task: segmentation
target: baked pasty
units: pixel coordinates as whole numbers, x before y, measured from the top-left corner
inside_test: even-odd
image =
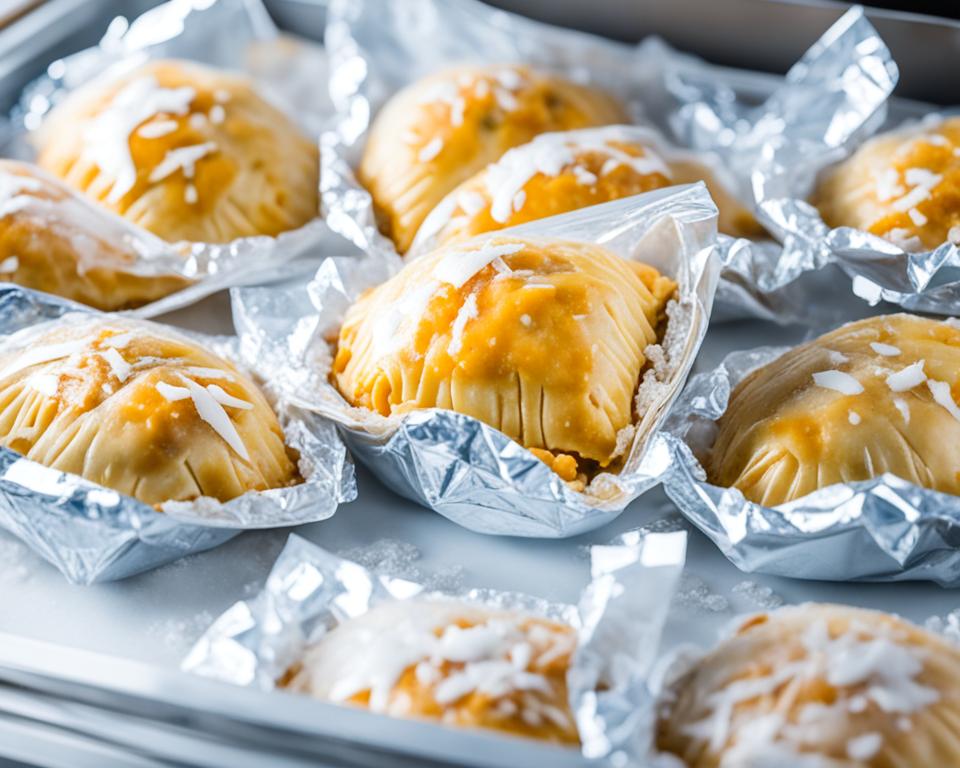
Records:
[[[275,235],[301,226],[319,215],[319,148],[288,118],[259,96],[247,78],[181,61],[153,61],[118,77],[100,78],[78,89],[51,112],[39,131],[39,164],[94,200],[166,240],[223,243],[245,236]]]
[[[151,505],[209,497],[225,502],[248,491],[290,486],[300,481],[294,461],[287,451],[279,421],[256,386],[230,364],[177,336],[165,334],[155,324],[111,323],[68,316],[49,331],[17,351],[0,355],[0,444],[46,466],[80,476]]]
[[[657,332],[677,284],[647,265],[628,261],[599,246],[583,243],[484,235],[455,247],[442,248],[408,262],[396,276],[362,296],[348,311],[341,329],[333,367],[334,382],[347,401],[387,416],[430,407],[450,409],[484,421],[530,449],[568,482],[597,467],[609,467],[625,448],[618,439],[634,422],[634,396],[647,361],[644,351],[658,340]]]
[[[132,238],[124,222],[84,201],[57,180],[28,163],[0,159],[0,280],[51,293],[108,311],[138,307],[186,287],[190,282],[181,276],[140,274],[127,270],[151,255],[144,251],[146,237]]]
[[[824,219],[831,227],[850,226],[881,236],[908,251],[932,250],[946,242],[960,243],[960,116],[932,121],[926,120],[912,126],[883,134],[868,141],[847,160],[830,171],[819,184],[814,200]]]
[[[570,626],[519,613],[494,610],[459,602],[409,600],[381,604],[360,617],[350,619],[326,634],[280,682],[282,687],[329,701],[347,703],[394,716],[429,719],[456,726],[485,728],[552,742],[577,745],[580,741],[568,701],[566,675],[576,643],[576,634]]]
[[[791,351],[753,373],[734,389],[706,464],[708,477],[714,485],[739,488],[747,499],[770,506],[788,502],[834,483],[862,481],[888,472],[921,486],[953,494],[960,493],[960,409],[956,403],[960,381],[960,329],[949,323],[903,314],[882,316],[851,323]]]
[[[431,212],[417,233],[416,246],[425,241],[438,245],[464,240],[481,233],[493,231],[676,184],[702,180],[707,182],[715,199],[720,200],[720,229],[730,234],[740,236],[755,235],[762,231],[753,216],[716,182],[708,168],[685,153],[662,153],[654,136],[641,141],[638,129],[619,126],[542,134],[526,145],[509,150],[498,160],[461,185]]]
[[[389,100],[372,123],[357,178],[371,193],[383,232],[393,240],[400,254],[406,252],[426,215],[452,190],[513,147],[524,144],[540,133],[624,122],[626,117],[618,104],[601,91],[523,67],[521,66],[463,67],[444,71],[412,84]]]
[[[901,768],[960,765],[960,650],[943,639],[889,614],[829,604],[805,604],[755,616],[667,689],[656,738],[659,749],[681,757],[690,768],[739,768],[743,766],[813,766],[825,768]]]

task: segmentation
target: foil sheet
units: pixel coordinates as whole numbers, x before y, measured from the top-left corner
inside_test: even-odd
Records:
[[[282,527],[328,519],[340,503],[356,497],[353,468],[334,427],[321,418],[283,402],[274,402],[288,445],[300,452],[299,469],[305,481],[294,487],[247,493],[223,504],[207,497],[193,502],[166,502],[163,513],[137,500],[74,475],[40,465],[7,448],[0,448],[0,524],[57,567],[71,582],[82,584],[120,579],[221,544],[243,530]],[[142,324],[113,315],[106,315],[67,301],[7,284],[0,287],[0,351],[5,353],[28,345],[52,323],[66,320],[82,324],[103,317],[116,326]],[[240,365],[236,339],[208,336],[157,326],[166,335],[181,335]]]
[[[536,537],[569,537],[601,526],[613,519],[637,496],[657,484],[665,467],[661,455],[648,450],[667,408],[679,393],[705,334],[719,267],[713,247],[717,212],[703,184],[661,190],[500,231],[490,236],[517,234],[598,243],[626,258],[646,262],[678,282],[678,299],[671,313],[663,345],[668,363],[618,474],[602,473],[582,493],[573,490],[531,453],[499,431],[469,416],[442,409],[425,409],[390,418],[348,405],[329,380],[332,361],[328,339],[337,335],[344,313],[362,291],[394,274],[400,263],[371,254],[363,258],[329,258],[323,262],[309,285],[238,289],[233,292],[234,319],[244,358],[286,400],[336,422],[352,454],[398,494],[423,504],[465,527],[482,533]]]
[[[802,227],[796,210],[813,210],[800,200],[793,213],[774,219],[764,208],[785,195],[773,182],[788,181],[790,199],[807,195],[816,171],[840,159],[884,120],[888,98],[897,80],[897,70],[884,43],[858,7],[845,14],[790,71],[785,80],[759,73],[726,71],[674,50],[655,37],[633,47],[531,21],[469,0],[417,0],[399,5],[382,0],[334,0],[329,9],[326,41],[330,57],[330,92],[338,116],[321,138],[322,204],[328,225],[365,251],[395,259],[393,244],[378,231],[371,197],[354,176],[373,117],[389,97],[411,82],[440,69],[465,62],[523,62],[613,91],[627,106],[635,123],[658,129],[672,144],[725,171],[717,177],[779,239],[757,240],[720,236],[719,245],[724,265],[717,294],[715,320],[755,317],[783,322],[806,318],[812,298],[834,319],[842,320],[842,310],[831,307],[850,294],[840,268],[850,271],[854,258],[843,258],[821,241],[825,228]],[[747,106],[760,95],[766,97],[760,106]],[[789,233],[781,224],[791,222]]]
[[[256,598],[234,604],[209,628],[186,657],[182,666],[186,671],[239,685],[273,690],[278,679],[303,656],[304,651],[337,625],[362,615],[381,603],[406,600],[455,600],[510,611],[514,610],[570,624],[577,631],[578,643],[567,678],[570,700],[586,757],[607,758],[615,764],[633,764],[649,752],[656,705],[646,683],[659,652],[660,635],[669,610],[669,604],[684,564],[686,533],[652,533],[629,544],[591,547],[591,579],[584,589],[577,606],[554,604],[526,595],[482,589],[451,595],[433,592],[414,582],[372,573],[293,534],[273,567],[263,590]]]
[[[664,480],[664,489],[684,515],[705,533],[738,568],[745,571],[803,579],[842,581],[888,581],[931,580],[946,586],[960,586],[960,498],[924,488],[887,473],[867,481],[831,485],[789,503],[770,508],[747,500],[738,489],[712,486],[696,456],[707,452],[716,436],[716,421],[724,414],[732,389],[752,371],[778,358],[787,348],[767,347],[731,353],[715,370],[693,376],[658,436],[658,449],[668,453],[671,466]]]
[[[321,47],[280,34],[259,0],[172,0],[150,10],[130,23],[120,16],[108,28],[99,45],[51,63],[45,75],[27,87],[0,138],[2,155],[30,161],[34,154],[30,133],[39,127],[45,115],[71,91],[106,72],[122,72],[153,59],[179,58],[245,73],[253,79],[262,95],[292,117],[308,135],[319,136],[333,109],[326,90],[315,85],[326,73],[326,56]],[[261,283],[278,277],[292,259],[307,254],[349,247],[318,218],[299,228],[276,236],[245,237],[224,244],[192,242],[168,243],[135,225],[117,220],[109,211],[98,211],[104,221],[96,225],[99,231],[122,230],[118,235],[140,257],[132,264],[108,265],[136,275],[179,275],[193,282],[188,287],[131,312],[136,316],[151,317],[177,309],[230,286]]]

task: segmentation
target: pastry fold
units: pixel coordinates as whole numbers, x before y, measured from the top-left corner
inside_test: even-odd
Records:
[[[711,484],[739,488],[749,500],[769,506],[788,502],[835,483],[863,481],[887,472],[926,488],[956,494],[960,491],[960,330],[953,323],[899,313],[853,322],[792,350],[748,376],[732,392],[727,409],[720,421],[716,441],[704,461]]]
[[[828,604],[806,604],[757,615],[670,685],[663,698],[657,737],[658,749],[678,756],[691,768],[737,768],[741,766],[822,766],[826,768],[912,768],[916,766],[944,766],[960,764],[960,651],[944,639],[886,613]]]
[[[564,479],[574,480],[578,468],[610,466],[623,448],[617,437],[634,423],[634,395],[647,360],[644,351],[658,340],[657,332],[677,284],[647,265],[628,261],[597,245],[545,239],[485,236],[437,250],[408,262],[396,276],[362,296],[348,311],[341,329],[332,373],[336,385],[349,403],[387,415],[434,407],[462,412],[495,427],[551,463]],[[552,457],[567,456],[557,466]]]
[[[38,164],[93,200],[168,241],[225,243],[241,237],[277,234],[300,227],[319,215],[319,147],[286,116],[258,95],[248,78],[183,61],[153,61],[118,76],[103,76],[79,88],[53,110],[40,128]]]
[[[407,251],[426,216],[448,193],[510,149],[528,142],[540,133],[625,122],[625,115],[620,106],[606,93],[522,66],[464,67],[443,71],[412,84],[388,101],[372,124],[358,172],[358,180],[371,192],[382,231],[392,239],[401,254]]]
[[[248,491],[290,486],[300,481],[294,459],[286,447],[278,419],[256,385],[232,365],[179,337],[164,334],[152,325],[81,320],[70,317],[21,350],[0,355],[0,444],[40,464],[79,476],[152,505],[210,497],[224,502]]]
[[[922,121],[909,126],[882,134],[868,141],[848,159],[826,173],[818,184],[813,200],[827,223],[833,227],[853,227],[883,237],[908,251],[932,250],[946,242],[960,243],[960,116]]]

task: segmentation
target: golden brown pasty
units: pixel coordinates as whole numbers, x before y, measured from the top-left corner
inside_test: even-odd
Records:
[[[335,383],[348,402],[387,415],[434,407],[454,410],[484,421],[533,451],[567,481],[591,467],[608,467],[623,449],[617,437],[634,423],[634,396],[646,361],[645,350],[657,341],[657,331],[677,284],[651,267],[626,260],[601,247],[589,244],[502,236],[483,236],[454,247],[442,248],[412,260],[392,279],[365,294],[349,309],[341,329],[333,369]]]
[[[720,202],[720,229],[734,236],[758,235],[763,232],[752,215],[717,182],[708,168],[685,153],[662,153],[653,137],[644,142],[637,137],[637,131],[619,126],[542,134],[526,145],[509,150],[498,160],[462,184],[432,211],[418,232],[416,244],[426,241],[438,245],[464,240],[481,233],[493,231],[672,185],[703,180],[710,186],[712,196]]]
[[[815,193],[814,201],[828,225],[854,227],[885,238],[908,251],[931,250],[948,241],[960,244],[960,116],[932,121],[926,120],[909,127],[886,133],[869,140],[847,160],[829,171],[822,179]]]
[[[275,235],[301,226],[319,215],[318,148],[293,122],[258,95],[247,78],[182,61],[154,61],[118,77],[100,78],[78,89],[51,113],[39,131],[39,164],[96,201],[167,240],[223,243],[245,236]]]
[[[452,190],[513,147],[524,144],[540,133],[625,122],[624,112],[606,93],[525,67],[505,66],[463,67],[444,71],[412,84],[392,98],[381,110],[371,126],[358,174],[359,181],[371,192],[382,230],[393,240],[399,252],[406,252],[425,217]]]
[[[960,490],[960,408],[957,404],[960,386],[960,330],[954,324],[899,313],[851,323],[792,350],[748,376],[733,391],[716,440],[705,462],[711,484],[739,488],[749,500],[770,506],[788,502],[834,483],[862,481],[888,472],[924,487],[955,494]]]
[[[280,682],[281,687],[330,701],[350,704],[393,716],[428,719],[459,727],[485,728],[561,744],[579,744],[578,734],[568,701],[566,675],[576,643],[575,632],[570,626],[519,613],[494,610],[458,602],[430,602],[414,600],[382,604],[360,617],[351,619],[326,634]]]
[[[9,160],[0,160],[0,279],[81,302],[107,311],[133,308],[161,298],[189,285],[189,280],[178,276],[139,274],[124,268],[135,268],[141,259],[149,258],[147,238],[139,237],[134,240],[122,221],[84,201],[60,182],[30,164]]]
[[[743,766],[813,766],[824,768],[903,768],[960,765],[960,651],[942,638],[888,614],[830,604],[805,604],[755,616],[672,685],[666,694],[657,734],[658,749],[681,757],[690,768],[739,768]]]
[[[286,448],[278,419],[256,386],[230,364],[177,336],[165,334],[155,324],[115,323],[68,316],[50,330],[17,351],[0,354],[0,444],[40,464],[77,475],[150,504],[210,497],[224,502],[248,491],[283,487],[299,482],[297,469]]]

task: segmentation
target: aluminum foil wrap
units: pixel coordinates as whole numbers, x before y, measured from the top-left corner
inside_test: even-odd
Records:
[[[736,243],[728,252],[718,304],[767,307],[775,316],[803,318],[811,299],[828,310],[840,290],[846,291],[847,279],[836,280],[840,269],[853,280],[853,292],[873,305],[882,300],[897,303],[909,309],[945,313],[955,312],[960,292],[960,253],[949,242],[931,252],[911,253],[879,237],[850,228],[830,229],[808,201],[820,172],[846,157],[874,132],[916,112],[916,106],[887,104],[898,79],[898,70],[887,47],[859,7],[849,10],[791,69],[782,85],[761,105],[753,108],[738,100],[734,89],[714,82],[695,66],[674,73],[667,85],[681,106],[670,115],[671,128],[679,141],[690,147],[718,153],[751,190],[758,218],[782,245]],[[726,289],[732,285],[738,288],[731,296]]]
[[[262,95],[292,117],[307,134],[318,137],[332,110],[326,90],[315,85],[326,76],[326,56],[321,47],[279,34],[259,0],[171,0],[146,12],[130,24],[120,16],[110,25],[99,45],[51,63],[45,75],[27,87],[9,121],[0,154],[29,161],[34,155],[31,132],[39,127],[47,113],[72,90],[107,72],[122,72],[152,59],[179,58],[245,73],[253,79]],[[305,254],[349,247],[318,218],[295,230],[275,236],[244,237],[224,244],[192,242],[168,243],[136,225],[122,220],[93,203],[89,227],[104,237],[115,237],[137,256],[133,263],[107,265],[128,273],[149,276],[180,276],[192,282],[188,287],[136,310],[135,315],[150,317],[185,306],[219,290],[236,285],[260,283],[278,276],[290,260]]]
[[[522,612],[569,624],[577,631],[578,643],[567,678],[571,708],[574,712],[584,754],[591,758],[609,757],[617,764],[632,764],[648,753],[655,715],[653,698],[646,683],[658,653],[660,636],[685,558],[686,536],[685,532],[650,534],[632,544],[591,547],[591,578],[576,606],[551,603],[526,595],[481,589],[454,595],[431,592],[417,583],[371,572],[359,565],[332,554],[293,534],[276,562],[261,593],[255,599],[235,603],[203,635],[182,663],[186,671],[219,680],[269,691],[311,645],[336,626],[360,616],[382,603],[407,600],[454,600],[502,610]]]
[[[715,370],[694,376],[672,410],[658,438],[661,449],[670,454],[671,467],[664,480],[664,489],[684,515],[707,535],[734,564],[744,571],[815,580],[872,581],[932,580],[946,586],[960,586],[960,498],[920,487],[888,473],[867,481],[831,485],[792,502],[771,508],[748,501],[738,489],[712,486],[695,454],[704,455],[716,437],[716,422],[725,412],[732,389],[754,370],[778,358],[787,349],[768,347],[731,353]]]
[[[661,348],[665,351],[665,369],[654,374],[656,382],[648,407],[636,430],[619,474],[601,473],[581,493],[572,489],[530,452],[499,431],[471,417],[448,410],[424,409],[389,418],[348,404],[329,380],[332,361],[328,339],[337,335],[345,311],[365,289],[382,281],[399,266],[374,254],[364,258],[331,258],[324,261],[310,284],[233,290],[234,319],[245,360],[287,400],[335,421],[353,455],[369,467],[387,486],[468,528],[483,533],[537,537],[568,537],[596,528],[615,518],[632,499],[658,483],[665,466],[660,455],[647,450],[667,408],[680,392],[706,330],[719,267],[713,247],[717,211],[703,185],[699,184],[661,190],[500,231],[490,236],[529,235],[601,244],[623,257],[648,263],[678,282],[678,299],[672,309]]]
[[[305,482],[292,487],[247,493],[224,504],[206,497],[193,502],[166,502],[162,513],[137,500],[74,475],[43,466],[10,449],[0,447],[0,523],[57,567],[71,582],[85,584],[122,578],[160,566],[183,556],[215,547],[246,529],[282,527],[328,519],[341,501],[351,500],[356,494],[353,468],[335,429],[323,419],[283,402],[274,402],[288,445],[300,452],[299,469]],[[28,347],[53,322],[83,323],[105,317],[111,325],[136,327],[146,322],[98,313],[86,307],[8,284],[0,286],[0,353]],[[163,335],[180,335],[231,361],[238,362],[237,339],[206,336],[158,326]]]

